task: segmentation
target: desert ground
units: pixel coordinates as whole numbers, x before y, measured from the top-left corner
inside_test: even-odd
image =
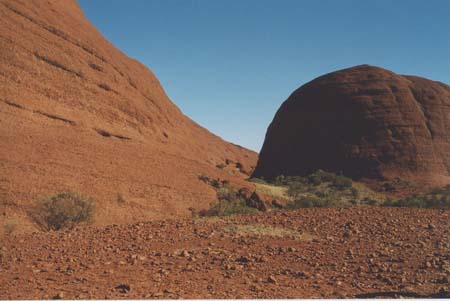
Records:
[[[80,227],[70,231],[39,233],[7,236],[3,243],[1,260],[0,295],[3,299],[47,299],[51,298],[80,299],[185,298],[342,298],[365,297],[449,297],[450,281],[450,212],[431,209],[361,207],[344,209],[334,208],[316,208],[233,216],[156,221],[126,225],[112,225],[100,228]]]

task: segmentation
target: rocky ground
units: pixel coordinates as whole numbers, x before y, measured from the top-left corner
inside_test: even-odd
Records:
[[[100,228],[84,227],[65,232],[39,233],[6,236],[3,240],[0,276],[0,299],[95,298],[292,298],[346,297],[447,296],[450,288],[450,211],[368,207],[345,209],[306,209],[295,211],[279,211],[255,215],[161,221]]]

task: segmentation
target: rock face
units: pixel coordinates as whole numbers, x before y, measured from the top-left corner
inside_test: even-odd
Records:
[[[316,169],[322,169],[358,178],[388,179],[398,177],[416,181],[423,181],[437,183],[448,183],[450,168],[450,87],[445,84],[414,76],[402,76],[381,68],[366,65],[362,65],[327,74],[308,83],[296,90],[280,107],[268,129],[258,163],[253,176],[258,177],[272,178],[278,175],[304,175]]]
[[[224,141],[198,125],[187,117],[169,100],[157,79],[145,66],[123,54],[106,40],[102,36],[85,17],[75,0],[30,0],[24,1],[0,0],[0,199],[12,206],[0,206],[0,213],[13,214],[23,212],[38,198],[64,190],[79,191],[99,201],[97,224],[124,222],[141,218],[157,218],[187,213],[189,207],[208,207],[216,192],[198,179],[200,174],[231,181],[242,181],[246,176],[242,171],[251,171],[256,164],[257,154]],[[231,162],[240,168],[232,166],[223,171],[215,167],[225,162]],[[115,202],[119,193],[126,202]]]

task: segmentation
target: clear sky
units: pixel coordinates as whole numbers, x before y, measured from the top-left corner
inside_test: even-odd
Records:
[[[322,74],[354,65],[365,64],[380,66],[401,74],[414,74],[450,84],[450,0],[375,0],[208,0],[78,0],[85,14],[109,41],[129,56],[138,60],[147,66],[156,74],[170,98],[187,115],[222,138],[257,151],[261,148],[266,130],[276,111],[282,103],[296,88]]]

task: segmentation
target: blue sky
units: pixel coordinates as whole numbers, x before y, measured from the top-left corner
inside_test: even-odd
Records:
[[[279,106],[296,88],[322,74],[354,65],[365,64],[380,66],[401,74],[414,74],[450,84],[450,1],[444,0],[417,1],[413,0],[309,0],[126,0],[78,0],[85,14],[107,39],[129,56],[138,60],[147,66],[156,74],[172,101],[180,107],[185,114],[211,131],[229,141],[259,151],[267,128]]]

